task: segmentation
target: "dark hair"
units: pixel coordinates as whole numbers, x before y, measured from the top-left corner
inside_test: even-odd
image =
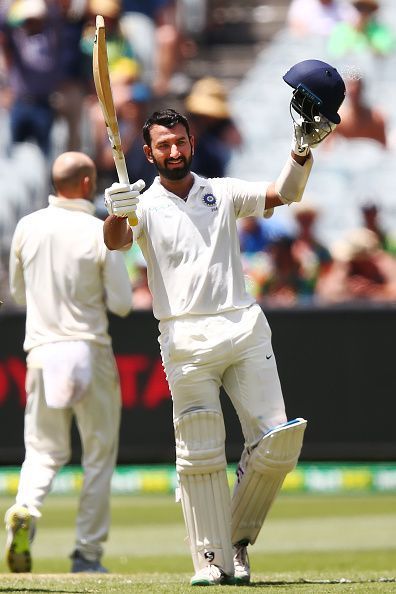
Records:
[[[147,145],[151,146],[151,139],[150,130],[152,126],[157,125],[163,126],[168,128],[172,128],[178,124],[182,124],[185,128],[189,138],[190,136],[190,130],[188,121],[186,117],[172,109],[164,109],[159,111],[155,111],[145,122],[143,128],[143,137]]]

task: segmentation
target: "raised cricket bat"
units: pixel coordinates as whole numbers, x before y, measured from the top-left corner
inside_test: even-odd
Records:
[[[113,153],[113,157],[118,176],[119,182],[129,184],[129,178],[122,146],[117,118],[115,110],[109,75],[104,18],[98,14],[96,17],[96,32],[93,50],[93,74],[94,82],[99,103],[101,107]],[[127,218],[131,226],[137,225],[138,221],[135,213],[131,213]]]

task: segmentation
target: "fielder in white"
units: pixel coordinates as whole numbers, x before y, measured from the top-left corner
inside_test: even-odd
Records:
[[[271,216],[275,207],[301,200],[313,162],[310,148],[320,143],[334,128],[333,105],[325,105],[320,116],[314,111],[308,125],[300,119],[295,122],[292,151],[276,182],[249,182],[229,178],[203,179],[190,171],[194,148],[194,140],[185,117],[171,109],[153,113],[143,127],[145,157],[157,167],[159,175],[139,200],[135,195],[139,182],[131,186],[115,184],[104,193],[109,216],[104,223],[105,242],[109,249],[123,249],[136,239],[147,261],[149,285],[153,296],[153,312],[159,321],[161,354],[173,400],[177,467],[180,495],[195,572],[191,585],[212,585],[228,583],[247,584],[251,580],[247,546],[254,543],[266,516],[287,474],[295,467],[300,453],[306,421],[300,417],[288,422],[271,341],[271,330],[261,309],[246,291],[241,265],[236,220],[246,216]],[[238,471],[238,480],[231,498],[226,475],[225,432],[218,391],[222,385],[237,410],[245,440],[245,445]],[[135,209],[139,223],[131,229],[125,217]]]
[[[71,453],[70,434],[73,415],[76,421],[82,444],[83,481],[78,510],[75,548],[73,553],[71,571],[106,572],[100,561],[109,528],[109,509],[110,483],[117,457],[121,402],[119,380],[108,332],[107,309],[121,316],[127,315],[131,307],[131,287],[122,254],[108,251],[103,241],[103,222],[94,216],[95,207],[92,202],[96,186],[96,169],[91,159],[83,153],[67,152],[58,157],[53,164],[52,175],[56,195],[49,195],[49,206],[26,216],[19,221],[13,237],[10,260],[10,290],[17,303],[26,305],[26,331],[24,348],[27,352],[26,405],[24,430],[26,454],[21,470],[16,502],[6,513],[7,540],[6,551],[8,565],[12,572],[31,572],[31,557],[30,546],[43,502],[50,490],[57,471],[68,462]]]

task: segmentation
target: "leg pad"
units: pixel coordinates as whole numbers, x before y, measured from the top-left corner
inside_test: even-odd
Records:
[[[217,565],[227,574],[233,574],[233,552],[231,542],[231,501],[226,472],[225,443],[225,431],[222,415],[217,411],[197,410],[185,414],[175,420],[176,456],[176,465],[178,474],[183,512],[195,570],[197,572],[209,564]]]
[[[232,501],[232,543],[246,542],[254,543],[271,506],[283,483],[285,476],[296,466],[301,450],[304,432],[307,424],[306,420],[298,418],[273,429],[262,438],[255,448],[250,451],[245,452],[238,470],[238,481],[234,490]]]

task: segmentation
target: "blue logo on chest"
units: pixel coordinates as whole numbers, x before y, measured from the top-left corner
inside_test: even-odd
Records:
[[[205,205],[209,207],[213,207],[216,206],[216,200],[215,196],[211,193],[208,193],[204,195],[202,199]]]

